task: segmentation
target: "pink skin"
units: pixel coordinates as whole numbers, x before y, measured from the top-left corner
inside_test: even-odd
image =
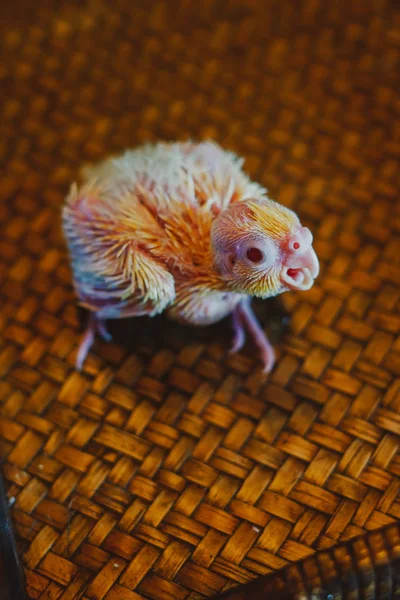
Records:
[[[286,288],[299,291],[310,289],[319,273],[319,264],[318,259],[312,245],[313,237],[309,229],[305,227],[299,227],[296,232],[285,239],[281,247],[284,258],[283,257],[282,268],[280,276],[282,285]]]

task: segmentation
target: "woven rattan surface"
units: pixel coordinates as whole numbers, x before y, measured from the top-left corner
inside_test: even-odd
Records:
[[[14,497],[13,515],[31,598],[73,600],[193,599],[207,597],[339,541],[400,518],[400,428],[400,214],[398,197],[400,156],[400,5],[382,0],[290,0],[122,1],[3,2],[0,9],[1,47],[0,316],[0,436],[10,497]],[[97,341],[80,375],[73,368],[82,325],[75,299],[59,218],[62,201],[82,164],[147,141],[195,138],[210,138],[246,157],[245,170],[269,189],[271,197],[295,209],[314,234],[322,273],[310,292],[282,295],[282,306],[290,315],[290,323],[279,336],[281,318],[267,315],[274,303],[258,303],[257,311],[277,340],[278,364],[266,377],[250,344],[237,356],[228,355],[231,333],[228,322],[204,329],[184,328],[160,318],[109,323],[114,343]]]

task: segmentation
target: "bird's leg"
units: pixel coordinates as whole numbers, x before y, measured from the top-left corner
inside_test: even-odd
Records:
[[[230,351],[232,354],[240,351],[244,344],[245,340],[245,331],[242,319],[240,312],[239,306],[236,306],[232,314],[233,341]]]
[[[76,368],[79,372],[81,370],[84,362],[90,349],[94,342],[96,330],[96,318],[91,312],[89,316],[88,324],[84,333],[80,344],[78,350],[76,360]]]
[[[264,364],[264,372],[268,373],[271,371],[275,363],[275,352],[264,331],[260,325],[251,307],[250,301],[249,297],[240,303],[237,308],[239,312],[242,321],[248,330],[261,353],[261,357]]]
[[[88,324],[82,338],[78,351],[76,359],[76,368],[80,371],[91,347],[93,345],[96,333],[97,333],[106,341],[111,341],[112,337],[106,327],[104,320],[97,318],[94,313],[90,313]]]
[[[106,325],[104,320],[99,318],[96,322],[96,326],[97,332],[105,341],[109,342],[112,340],[112,336],[109,332]]]

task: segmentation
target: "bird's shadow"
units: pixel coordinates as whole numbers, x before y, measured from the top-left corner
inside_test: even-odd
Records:
[[[169,348],[178,353],[186,345],[195,343],[204,345],[217,343],[228,351],[232,342],[232,332],[230,322],[230,316],[213,325],[198,327],[177,323],[170,320],[163,314],[152,317],[136,317],[120,319],[111,319],[107,321],[107,328],[111,335],[113,343],[123,346],[130,352],[144,351],[148,354],[152,354],[164,348]],[[272,344],[276,346],[288,331],[290,323],[290,316],[279,297],[264,301],[254,300],[252,304],[254,310],[260,323],[265,330]],[[79,318],[81,329],[85,327],[88,318],[87,311],[79,309]]]

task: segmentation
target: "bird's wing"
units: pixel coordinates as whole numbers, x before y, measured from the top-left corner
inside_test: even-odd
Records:
[[[106,198],[97,190],[88,186],[78,190],[76,186],[72,188],[63,210],[63,227],[69,249],[75,287],[81,304],[104,318],[116,318],[127,316],[161,313],[175,298],[175,284],[173,276],[167,269],[161,258],[164,234],[162,229],[152,215],[134,197]]]

